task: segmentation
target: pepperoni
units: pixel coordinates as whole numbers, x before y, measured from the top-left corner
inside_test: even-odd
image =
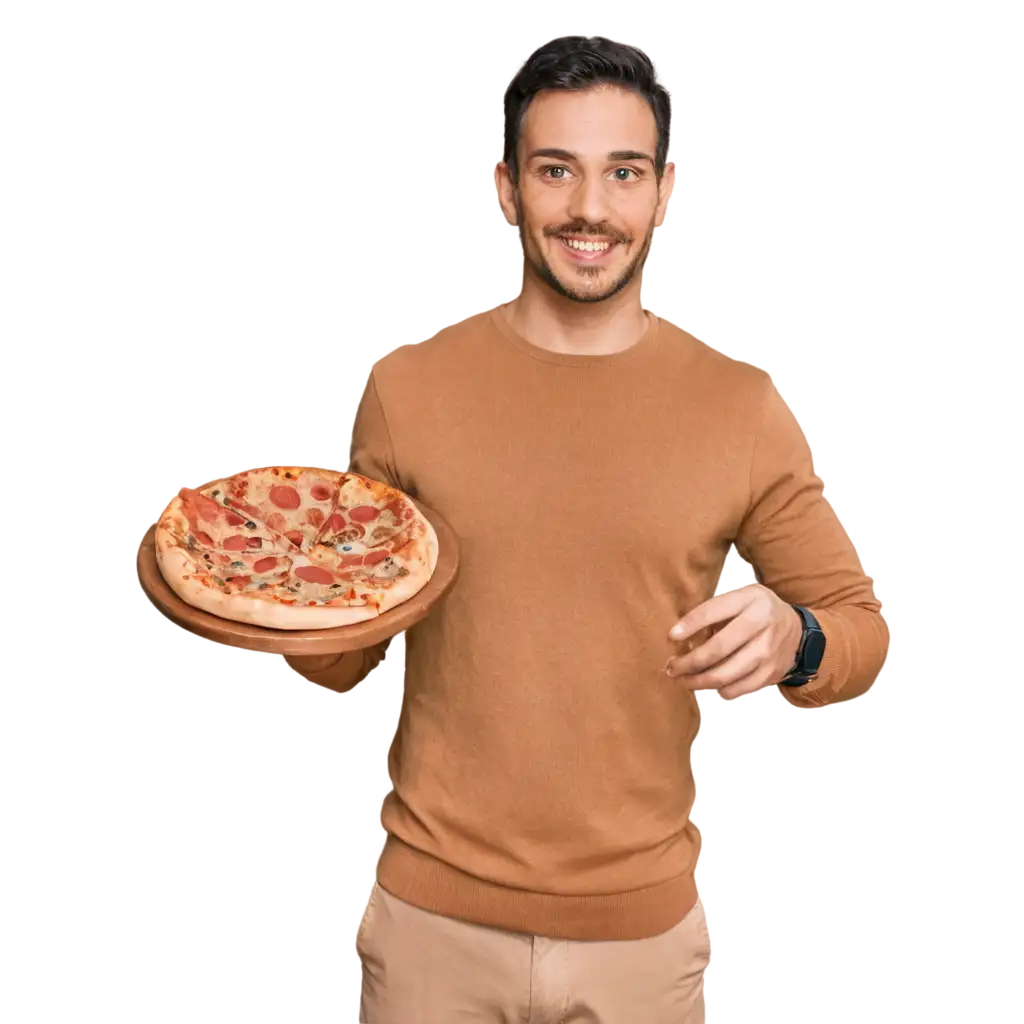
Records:
[[[329,518],[327,522],[327,530],[333,533],[341,531],[345,526],[345,520],[343,515],[339,513],[334,513]]]
[[[253,570],[258,573],[262,573],[274,569],[277,565],[277,557],[266,557],[258,560],[253,564]]]
[[[248,539],[243,535],[234,535],[225,539],[223,543],[223,549],[231,551],[238,551],[245,550],[248,546]]]
[[[364,536],[366,532],[362,524],[354,523],[342,531],[339,531],[337,541],[350,541],[358,539]]]
[[[329,501],[332,496],[331,489],[325,485],[321,484],[314,484],[310,489],[311,494],[314,499],[320,501]]]
[[[202,531],[196,531],[195,536],[198,542],[207,546],[213,546],[213,539],[206,533]]]
[[[261,549],[262,545],[262,540],[258,537],[247,537],[247,544],[248,548],[253,549]]]
[[[357,523],[369,522],[377,518],[380,514],[379,510],[375,507],[370,505],[363,505],[352,508],[348,510],[349,518]]]
[[[226,516],[227,524],[233,526],[239,526],[244,525],[245,519],[230,511]]]
[[[241,507],[245,512],[251,516],[256,516],[259,514],[259,510],[257,506],[252,505],[248,504],[241,504],[237,507]]]
[[[334,582],[334,577],[329,571],[319,566],[311,565],[297,567],[293,571],[295,576],[303,580],[311,583],[330,584]]]
[[[324,521],[325,517],[323,511],[315,507],[311,507],[306,511],[305,520],[310,526],[319,527]]]
[[[270,501],[279,508],[292,510],[300,508],[301,500],[299,493],[293,486],[287,485],[280,485],[272,488],[269,495]]]
[[[389,557],[388,552],[383,550],[374,550],[366,553],[364,557],[364,563],[367,565],[373,565]]]
[[[266,520],[266,524],[268,528],[279,532],[283,530],[286,525],[286,519],[281,513],[275,512],[268,516]]]
[[[298,530],[286,531],[284,536],[298,547],[301,547],[303,536],[302,532]]]
[[[228,577],[228,582],[241,587],[247,586],[251,579],[250,575],[238,576]]]
[[[208,522],[216,522],[220,516],[221,508],[214,500],[198,492],[190,492],[198,514],[200,518]]]

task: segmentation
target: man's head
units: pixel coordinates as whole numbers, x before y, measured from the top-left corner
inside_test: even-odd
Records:
[[[494,173],[502,208],[509,222],[518,226],[527,266],[557,293],[572,300],[590,302],[610,298],[639,277],[656,226],[661,225],[674,180],[674,165],[666,163],[670,123],[670,95],[656,80],[652,62],[640,50],[599,37],[570,36],[554,40],[532,53],[505,93],[505,152]]]

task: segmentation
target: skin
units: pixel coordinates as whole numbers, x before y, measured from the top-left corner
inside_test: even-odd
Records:
[[[500,206],[508,223],[518,228],[524,255],[522,291],[504,311],[511,327],[534,344],[558,353],[609,354],[633,346],[650,326],[639,301],[642,271],[656,226],[662,224],[674,183],[674,164],[667,164],[659,182],[652,163],[658,134],[652,111],[644,99],[631,91],[613,87],[598,87],[583,91],[546,90],[533,98],[524,117],[516,154],[520,169],[518,188],[512,182],[507,164],[500,162],[494,172]],[[566,251],[559,234],[587,240],[616,242],[612,255],[601,267],[578,264]],[[646,154],[646,158],[625,160],[609,158],[615,152]],[[542,155],[544,151],[559,150],[563,155]]]
[[[572,354],[609,354],[632,347],[649,327],[640,299],[642,273],[656,228],[662,224],[674,183],[674,165],[668,162],[660,180],[653,169],[657,130],[652,109],[641,96],[619,87],[603,86],[578,92],[550,91],[537,94],[526,111],[518,147],[519,183],[513,184],[506,163],[500,162],[494,171],[499,203],[508,223],[518,228],[525,261],[521,294],[506,306],[506,318],[514,330],[540,348]],[[794,609],[763,585],[754,584],[715,596],[692,609],[673,628],[669,640],[682,643],[705,627],[719,626],[718,632],[685,654],[671,657],[663,670],[691,689],[715,689],[727,700],[777,683],[794,663],[803,625]],[[584,239],[616,241],[615,249],[601,266],[580,264],[566,254],[560,234]],[[340,655],[294,657],[292,661],[309,673],[331,668]],[[537,154],[538,150],[559,150],[558,156]],[[634,153],[628,160],[611,154]]]
[[[680,678],[689,689],[715,688],[724,699],[731,699],[778,683],[794,664],[802,634],[802,620],[793,607],[760,583],[751,585],[717,595],[697,606],[679,620],[669,633],[670,640],[681,641],[707,626],[726,622],[714,635],[685,654],[672,656],[663,668],[667,675]]]

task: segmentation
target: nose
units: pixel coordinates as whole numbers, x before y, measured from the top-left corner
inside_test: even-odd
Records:
[[[583,175],[573,189],[570,198],[568,213],[570,218],[592,225],[596,225],[609,220],[610,206],[604,180],[599,175]]]

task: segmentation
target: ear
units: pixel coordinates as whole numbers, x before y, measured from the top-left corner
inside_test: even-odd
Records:
[[[518,216],[515,198],[515,188],[512,182],[507,163],[499,162],[495,168],[494,174],[499,203],[506,220],[511,225],[516,226],[518,222]]]
[[[655,226],[661,226],[665,216],[669,199],[674,187],[674,163],[668,162],[665,166],[664,171],[658,186],[659,195],[654,222]]]

